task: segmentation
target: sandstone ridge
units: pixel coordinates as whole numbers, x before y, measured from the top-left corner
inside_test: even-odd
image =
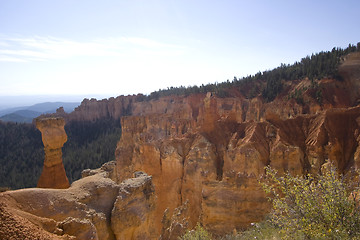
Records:
[[[291,118],[300,114],[313,114],[331,108],[340,108],[356,106],[359,102],[360,94],[360,88],[359,84],[360,74],[360,52],[355,52],[346,56],[343,62],[339,67],[338,71],[344,80],[341,81],[329,78],[311,80],[307,78],[293,81],[284,81],[284,86],[282,91],[274,101],[267,103],[260,95],[253,98],[247,98],[237,88],[229,89],[237,97],[227,98],[219,98],[215,107],[223,116],[231,112],[233,117],[242,122],[254,120],[255,121],[264,120],[266,115],[270,113],[275,113],[283,119]],[[198,94],[187,96],[169,96],[147,101],[142,94],[137,95],[112,97],[108,99],[99,100],[93,99],[84,99],[80,106],[69,114],[63,114],[67,121],[93,121],[98,119],[107,118],[120,119],[124,116],[142,116],[151,114],[174,113],[175,111],[179,114],[178,107],[191,114],[193,118],[197,118],[199,112],[199,108],[206,94]],[[293,98],[289,98],[295,91],[302,91],[302,103]],[[259,81],[260,88],[263,87],[264,82]],[[317,94],[321,95],[321,101],[319,101]],[[190,109],[184,109],[184,105],[190,107]]]

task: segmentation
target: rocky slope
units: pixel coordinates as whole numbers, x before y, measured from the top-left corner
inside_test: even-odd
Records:
[[[152,211],[146,206],[152,206],[154,195],[151,177],[143,173],[136,173],[135,178],[128,179],[122,183],[118,184],[111,179],[114,175],[116,162],[109,162],[99,169],[84,171],[83,178],[75,182],[67,189],[54,189],[32,188],[0,193],[0,239],[125,239],[151,239],[141,237],[151,231],[143,227],[152,221],[149,217],[145,221],[142,216],[146,216]]]
[[[240,94],[235,98],[220,98],[211,93],[190,95],[186,97],[170,96],[143,102],[138,96],[120,97],[102,100],[86,100],[70,115],[63,114],[67,121],[93,121],[103,118],[121,119],[122,135],[116,150],[116,163],[110,163],[97,170],[85,170],[82,179],[73,183],[69,189],[27,189],[0,193],[0,205],[4,210],[3,218],[23,219],[27,229],[43,234],[44,238],[65,239],[143,239],[175,239],[187,229],[200,222],[217,236],[248,227],[253,222],[260,221],[269,210],[269,204],[258,182],[264,172],[264,167],[269,165],[281,172],[289,171],[294,174],[318,173],[327,161],[333,162],[342,174],[360,166],[360,93],[359,89],[360,75],[360,52],[348,56],[339,69],[344,80],[324,79],[314,82],[306,79],[284,83],[284,90],[274,101],[267,103],[260,95],[249,100]],[[0,228],[1,235],[7,226],[3,224]]]

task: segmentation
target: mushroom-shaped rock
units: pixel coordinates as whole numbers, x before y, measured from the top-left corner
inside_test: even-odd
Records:
[[[46,118],[36,118],[36,126],[40,131],[42,135],[42,140],[44,145],[45,157],[43,170],[38,182],[37,187],[44,188],[53,188],[62,189],[70,187],[68,179],[67,178],[62,160],[62,148],[64,144],[67,140],[67,136],[64,128],[65,124],[65,120],[60,117],[50,117]]]

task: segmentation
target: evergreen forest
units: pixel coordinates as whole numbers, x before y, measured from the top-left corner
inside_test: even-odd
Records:
[[[65,130],[68,136],[68,141],[64,144],[63,151],[63,161],[67,176],[70,182],[72,182],[80,178],[82,170],[99,168],[104,163],[110,161],[115,160],[115,151],[117,142],[120,140],[121,132],[120,120],[116,120],[109,118],[95,121],[96,122],[76,122],[78,121],[71,122],[65,125]]]
[[[228,80],[221,83],[210,83],[206,85],[185,87],[183,86],[164,89],[153,92],[148,96],[144,96],[139,100],[145,100],[158,99],[159,97],[173,95],[188,95],[196,93],[202,93],[213,92],[219,97],[236,97],[239,92],[245,97],[250,98],[260,95],[268,102],[272,101],[281,92],[284,81],[290,81],[307,78],[314,80],[328,77],[329,78],[341,79],[337,72],[338,67],[343,57],[351,52],[360,51],[360,41],[356,46],[351,44],[345,49],[335,47],[330,51],[323,51],[319,53],[304,57],[300,61],[293,64],[282,64],[278,67],[272,70],[260,71],[254,75],[250,75],[246,77],[240,78],[235,77],[232,81]]]
[[[10,123],[12,122],[5,123],[0,121],[0,188],[4,188],[7,187],[13,189],[22,188],[35,187],[43,166],[44,157],[43,142],[42,144],[41,133],[31,124],[19,123]]]

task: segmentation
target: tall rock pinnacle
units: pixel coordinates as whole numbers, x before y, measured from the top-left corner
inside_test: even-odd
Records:
[[[66,133],[64,129],[65,121],[62,117],[48,117],[46,118],[36,118],[36,126],[42,134],[42,140],[44,145],[45,157],[43,170],[38,182],[37,187],[44,188],[53,188],[62,189],[70,187],[68,179],[67,178],[62,160],[62,150],[63,144],[67,141],[67,137]]]

